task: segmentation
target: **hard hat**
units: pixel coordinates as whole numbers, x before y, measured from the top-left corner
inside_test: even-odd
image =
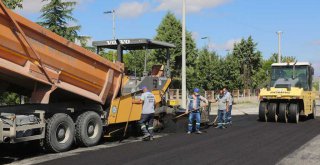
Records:
[[[194,93],[199,93],[201,91],[197,88],[194,88]]]

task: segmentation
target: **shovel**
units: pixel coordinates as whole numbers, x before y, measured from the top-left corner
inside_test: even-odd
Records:
[[[192,112],[200,110],[200,109],[204,107],[200,107],[200,108],[195,109],[188,112],[189,113],[184,113],[173,118],[172,120],[175,122],[177,122],[178,119]]]

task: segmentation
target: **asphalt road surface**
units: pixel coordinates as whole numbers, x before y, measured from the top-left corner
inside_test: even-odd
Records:
[[[204,129],[205,133],[198,135],[194,134],[188,135],[182,131],[147,142],[138,141],[108,148],[100,148],[87,151],[79,152],[48,161],[42,162],[40,164],[54,165],[73,164],[81,165],[96,164],[140,164],[199,164],[239,164],[254,165],[258,164],[263,165],[276,164],[284,158],[297,150],[315,137],[320,133],[320,119],[303,121],[298,124],[270,123],[257,122],[257,115],[243,115],[234,117],[234,124],[230,127],[224,130],[212,128]],[[27,159],[37,155],[37,150],[34,154],[27,153],[23,155],[19,159]],[[23,153],[24,146],[17,150]],[[3,150],[0,155],[3,156]],[[39,155],[44,153],[38,153]]]

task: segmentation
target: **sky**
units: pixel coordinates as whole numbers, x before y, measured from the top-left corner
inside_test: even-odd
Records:
[[[320,76],[320,12],[319,8],[320,4],[320,0],[211,0],[187,0],[187,30],[192,33],[198,48],[209,46],[210,49],[218,52],[222,56],[226,54],[228,50],[232,49],[234,43],[239,41],[252,35],[254,41],[258,43],[257,49],[262,52],[264,58],[269,58],[271,54],[278,51],[278,38],[276,32],[282,30],[282,54],[286,56],[294,56],[300,61],[308,61],[312,63],[315,68],[317,77]],[[74,12],[74,16],[82,27],[80,34],[90,36],[95,40],[101,40],[112,39],[112,14],[103,14],[104,11],[115,10],[116,14],[116,38],[153,38],[156,34],[156,29],[167,12],[170,11],[176,15],[178,19],[181,19],[181,14],[182,0],[72,0],[78,2]],[[15,11],[33,21],[39,21],[40,11],[41,7],[44,3],[39,0],[24,0],[23,5],[24,9]],[[200,39],[206,37],[208,39]]]

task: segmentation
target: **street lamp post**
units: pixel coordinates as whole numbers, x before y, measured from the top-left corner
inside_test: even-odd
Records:
[[[110,10],[112,11],[107,11],[103,13],[106,14],[112,14],[113,20],[113,29],[112,27],[113,31],[113,38],[115,41],[115,10]]]
[[[281,63],[281,36],[283,32],[282,31],[278,31],[277,33],[278,37],[278,63]]]
[[[210,50],[210,46],[211,42],[210,41],[210,37],[202,37],[201,39],[205,40],[206,38],[208,43],[207,44],[207,48],[208,52],[212,51]],[[211,55],[210,53],[209,59],[211,62]]]
[[[186,106],[187,102],[186,97],[187,97],[186,88],[186,0],[182,0],[183,5],[182,6],[182,98],[181,107],[183,108],[187,108]]]
[[[103,13],[106,14],[112,14],[112,19],[113,21],[112,20],[113,24],[112,30],[113,34],[113,39],[114,41],[116,37],[115,34],[115,10],[110,10],[112,11],[107,11]],[[113,62],[115,62],[115,53],[113,53]]]
[[[318,89],[320,93],[320,75],[319,78],[318,82],[319,84],[318,85]]]
[[[210,37],[206,37],[208,36],[200,38],[204,40],[207,39],[208,44],[207,42],[207,48],[210,52],[210,46],[211,42]]]

